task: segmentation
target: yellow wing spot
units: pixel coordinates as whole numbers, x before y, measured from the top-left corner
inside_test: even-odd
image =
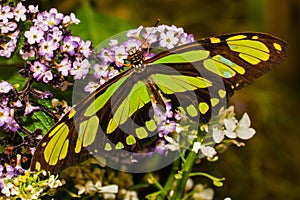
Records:
[[[222,98],[224,98],[226,95],[226,91],[221,89],[218,91],[219,96]]]
[[[253,65],[256,65],[262,61],[254,57],[241,53],[240,52],[239,57],[243,59],[249,63]]]
[[[146,122],[145,123],[146,126],[149,131],[154,131],[157,127],[157,126],[154,120],[152,119]]]
[[[253,36],[252,39],[255,40],[259,39],[259,37],[257,36]]]
[[[67,151],[62,151],[65,147],[65,141],[69,140],[67,138],[69,134],[69,130],[68,126],[64,123],[62,123],[61,129],[57,130],[59,131],[55,133],[46,146],[44,152],[44,157],[46,162],[50,165],[56,165],[60,156],[64,156],[65,153],[67,153]]]
[[[147,137],[148,135],[147,130],[146,132],[145,128],[141,127],[137,128],[136,127],[135,133],[136,131],[136,134],[139,139],[143,139]]]
[[[42,145],[42,147],[45,147],[47,144],[47,142],[43,142]]]
[[[217,98],[211,98],[210,100],[213,107],[217,105],[219,103],[219,99]]]
[[[63,147],[59,156],[59,160],[61,160],[65,159],[66,155],[67,156],[69,144],[69,139],[67,139],[64,143]]]
[[[65,123],[61,123],[56,126],[55,127],[51,132],[50,132],[48,137],[51,137],[61,129],[64,124],[65,126]]]
[[[181,114],[186,115],[186,113],[183,107],[179,106],[178,109],[178,110]]]
[[[126,137],[126,144],[131,145],[135,144],[136,142],[136,140],[134,136],[130,135]]]
[[[208,70],[222,77],[226,78],[230,78],[236,75],[236,72],[226,65],[220,62],[217,62],[212,59],[208,59],[203,62],[203,66]]]
[[[112,149],[112,148],[111,144],[107,143],[106,142],[104,150],[109,151],[113,150]]]
[[[282,49],[281,45],[277,43],[273,43],[273,47],[274,46],[276,50],[281,51],[282,51]]]
[[[76,113],[75,109],[71,109],[69,112],[68,117],[69,119],[73,117]]]
[[[36,162],[35,167],[36,170],[39,171],[41,170],[41,166],[40,162]]]
[[[122,142],[118,142],[115,147],[117,149],[123,149],[124,147],[123,143]]]
[[[111,118],[108,124],[106,133],[109,134],[113,132],[118,126],[118,124],[115,120],[114,118]]]
[[[235,35],[237,36],[228,37],[230,38],[226,39],[227,41],[238,40],[244,39],[248,37],[244,35]]]
[[[209,105],[207,103],[203,102],[202,102],[200,103],[199,104],[199,109],[202,114],[205,114],[209,109]]]
[[[220,38],[212,37],[210,39],[211,43],[220,43],[221,42]]]
[[[188,114],[192,117],[194,117],[198,115],[197,109],[196,109],[194,105],[189,105],[186,109]]]
[[[227,65],[228,66],[233,69],[240,74],[244,74],[245,73],[245,69],[242,67],[234,63],[230,60],[220,55],[216,55],[213,57],[213,61],[214,60],[218,62],[222,62],[221,63],[226,65],[219,69],[223,69],[227,71],[228,71]]]
[[[94,116],[89,119],[84,131],[83,138],[83,147],[85,147],[93,143],[96,137],[99,126],[99,118],[96,116]]]

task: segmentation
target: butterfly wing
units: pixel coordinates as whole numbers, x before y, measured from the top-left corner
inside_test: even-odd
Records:
[[[163,52],[145,62],[146,67],[144,73],[135,73],[132,69],[117,76],[99,88],[95,93],[90,95],[82,101],[68,113],[46,134],[37,147],[31,163],[31,169],[44,169],[56,173],[69,166],[84,161],[99,150],[112,151],[122,149],[129,151],[142,150],[145,146],[155,143],[157,136],[156,130],[157,126],[153,120],[153,116],[149,113],[152,107],[153,101],[160,101],[161,97],[148,85],[151,85],[158,90],[165,96],[170,99],[174,107],[182,107],[190,118],[206,122],[225,104],[234,91],[252,83],[257,78],[269,71],[273,65],[283,60],[287,53],[287,45],[279,39],[269,35],[260,33],[236,33],[203,39],[196,42],[180,46],[169,51]]]

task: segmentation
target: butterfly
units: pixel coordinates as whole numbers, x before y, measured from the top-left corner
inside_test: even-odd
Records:
[[[228,34],[201,39],[197,41],[179,46],[169,50],[163,51],[151,58],[146,58],[141,50],[132,49],[128,56],[130,67],[111,79],[81,101],[67,113],[54,126],[43,138],[38,145],[31,161],[31,170],[37,170],[44,169],[53,173],[57,173],[69,166],[80,163],[95,154],[103,154],[100,152],[114,152],[120,150],[127,152],[141,152],[156,142],[158,138],[157,133],[158,124],[154,114],[153,105],[160,105],[166,107],[167,102],[171,102],[174,111],[181,110],[191,119],[204,124],[223,107],[236,90],[240,89],[250,84],[256,79],[271,70],[274,65],[279,63],[287,56],[287,44],[280,39],[264,33],[248,32]]]

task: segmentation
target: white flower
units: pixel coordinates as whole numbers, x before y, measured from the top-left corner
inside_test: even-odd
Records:
[[[100,188],[99,187],[99,192],[104,193],[118,193],[118,185],[107,185],[109,186],[104,186]]]
[[[217,153],[215,149],[213,147],[207,146],[201,146],[201,151],[203,154],[209,158],[213,158]]]
[[[205,187],[201,184],[197,184],[194,189],[195,191],[195,193],[193,195],[193,199],[196,200],[212,200],[214,195],[214,190],[210,188],[203,188]]]
[[[127,191],[125,196],[124,200],[139,200],[138,197],[137,193],[134,191]]]
[[[196,153],[198,153],[198,152],[201,148],[201,143],[199,142],[194,142],[192,150],[193,151]]]
[[[55,176],[53,175],[52,174],[49,178],[48,182],[48,186],[51,188],[56,188],[60,186],[62,186],[62,184],[60,180],[55,180]]]
[[[237,127],[236,122],[237,121],[231,118],[229,119],[225,119],[223,120],[225,128],[227,128],[224,131],[225,136],[229,137],[227,138],[235,139],[237,137],[235,131],[236,127]]]
[[[166,47],[168,49],[174,48],[175,45],[179,42],[179,38],[175,36],[176,32],[172,31],[168,31],[167,33],[161,33],[161,39],[159,43],[161,47]]]
[[[200,150],[203,155],[209,158],[213,158],[217,153],[215,149],[213,147],[209,146],[201,145],[201,143],[199,142],[194,142],[193,148],[192,151],[194,151],[196,153],[200,152],[198,151]]]
[[[251,124],[250,119],[247,113],[246,114],[245,112],[240,121],[238,121],[231,115],[219,122],[224,124],[224,126],[223,127],[219,127],[217,126],[213,128],[212,133],[213,140],[217,143],[219,143],[223,141],[225,137],[225,136],[231,139],[239,138],[245,140],[252,138],[255,133],[254,129],[249,127]]]
[[[253,137],[256,131],[252,128],[250,128],[251,122],[249,117],[247,113],[244,113],[244,114],[241,119],[238,123],[238,127],[236,131],[236,133],[237,137],[238,137],[245,140],[249,139]]]
[[[224,140],[225,136],[224,131],[218,128],[213,128],[212,136],[214,141],[217,143],[219,143]]]

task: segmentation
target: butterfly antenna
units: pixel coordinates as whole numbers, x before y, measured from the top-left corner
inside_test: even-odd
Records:
[[[152,30],[149,32],[151,33],[146,36],[148,37],[144,39],[141,46],[139,50],[141,50],[144,45],[149,37],[154,31],[154,30],[158,25],[160,23],[160,19],[157,19],[157,20],[153,27],[152,26]],[[147,48],[147,53],[145,57],[147,57],[149,54],[150,48],[149,44]]]

